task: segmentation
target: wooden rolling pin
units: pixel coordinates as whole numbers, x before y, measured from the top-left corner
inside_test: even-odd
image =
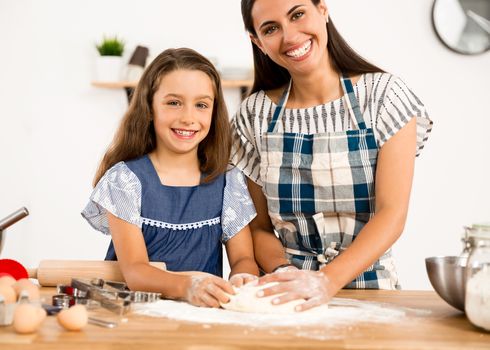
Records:
[[[99,278],[112,281],[124,282],[124,278],[120,269],[117,261],[101,261],[79,260],[42,260],[37,268],[27,269],[29,278],[36,278],[41,286],[55,286],[58,284],[70,284],[72,278],[83,278],[87,279],[94,278]],[[150,262],[151,265],[160,269],[165,270],[166,268],[165,263],[161,262]]]

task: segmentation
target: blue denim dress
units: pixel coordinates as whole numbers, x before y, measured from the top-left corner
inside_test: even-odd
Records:
[[[89,203],[82,214],[95,229],[110,234],[106,216],[107,211],[120,218],[141,228],[147,250],[149,260],[165,262],[169,271],[202,271],[222,277],[222,244],[229,240],[255,217],[255,210],[242,173],[235,168],[220,176],[210,183],[187,187],[171,186],[163,185],[149,157],[146,155],[140,158],[126,162],[121,162],[110,168],[94,189]],[[106,260],[118,260],[112,241],[106,255]]]

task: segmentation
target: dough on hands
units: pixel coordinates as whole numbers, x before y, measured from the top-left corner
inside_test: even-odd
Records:
[[[253,281],[246,284],[239,288],[235,288],[236,295],[229,295],[230,301],[225,304],[221,304],[222,308],[233,311],[253,313],[284,314],[296,313],[295,308],[296,306],[305,302],[305,299],[298,299],[282,304],[276,305],[271,303],[271,300],[283,294],[279,294],[263,297],[257,297],[256,295],[259,290],[277,285],[277,282],[273,282],[258,286],[257,281]],[[319,309],[317,308],[311,310]]]

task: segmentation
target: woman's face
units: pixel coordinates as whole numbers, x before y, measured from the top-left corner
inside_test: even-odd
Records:
[[[277,64],[287,69],[291,75],[308,73],[316,69],[327,60],[327,35],[326,26],[328,15],[327,9],[322,0],[316,7],[310,0],[256,0],[252,9],[252,17],[257,36],[251,36],[252,41]]]

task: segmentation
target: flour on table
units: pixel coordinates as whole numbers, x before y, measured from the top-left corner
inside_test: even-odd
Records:
[[[282,304],[272,304],[272,300],[283,294],[279,294],[263,297],[257,297],[257,292],[262,289],[269,288],[279,283],[273,282],[262,285],[258,285],[257,281],[253,281],[239,288],[235,288],[235,295],[229,295],[230,301],[227,303],[220,305],[225,309],[233,311],[252,313],[275,314],[287,314],[296,313],[295,308],[296,306],[305,302],[305,299],[298,299]],[[324,305],[304,311],[304,312],[309,314],[313,312],[318,313],[324,312],[328,309],[327,305]]]
[[[327,328],[346,325],[351,325],[362,322],[387,323],[393,323],[406,316],[404,308],[397,308],[373,302],[341,298],[333,298],[330,302],[329,307],[322,312],[308,311],[287,314],[273,313],[247,313],[215,308],[197,307],[185,302],[162,300],[152,303],[133,304],[133,312],[137,314],[156,317],[160,317],[203,324],[223,324],[249,326],[254,328],[271,327],[288,327],[315,326]]]

